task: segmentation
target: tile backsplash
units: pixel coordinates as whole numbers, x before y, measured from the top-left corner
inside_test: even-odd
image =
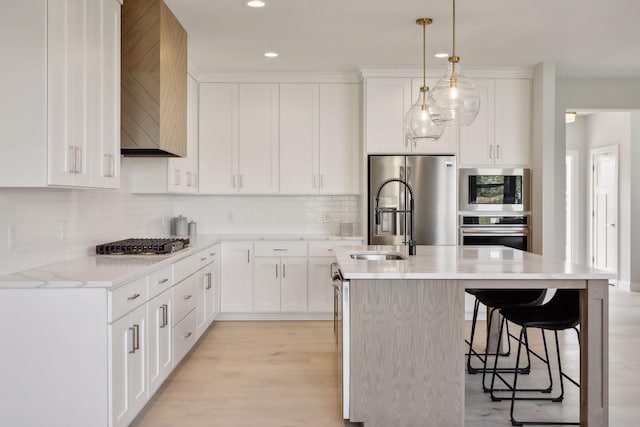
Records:
[[[151,237],[169,235],[170,218],[181,214],[196,222],[199,234],[233,234],[256,233],[294,234],[340,234],[340,222],[352,222],[355,234],[360,230],[360,196],[219,196],[130,194],[122,190],[80,190],[45,188],[0,188],[0,275],[23,270],[92,253],[96,244],[131,237]]]

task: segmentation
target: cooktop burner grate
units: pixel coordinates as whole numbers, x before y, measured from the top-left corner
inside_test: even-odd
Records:
[[[141,255],[168,254],[174,252],[189,246],[189,238],[131,238],[127,239],[103,244],[96,246],[96,254],[101,255]]]

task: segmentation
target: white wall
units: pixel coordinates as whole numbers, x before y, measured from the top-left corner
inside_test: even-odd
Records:
[[[574,150],[578,152],[578,156],[575,167],[578,168],[576,175],[577,180],[574,197],[577,198],[575,221],[572,228],[574,234],[573,238],[575,245],[573,248],[574,262],[581,264],[587,264],[587,248],[588,242],[586,216],[584,212],[587,201],[586,193],[587,189],[587,181],[588,151],[586,147],[585,124],[585,116],[577,116],[575,122],[566,124],[566,150]]]
[[[629,256],[630,260],[630,286],[631,290],[640,292],[640,220],[640,186],[640,155],[640,112],[634,112],[630,114],[630,164],[634,166],[630,170],[630,181],[631,185],[630,192],[630,216],[631,220],[630,229],[630,252]]]
[[[556,110],[562,114],[556,114],[556,147],[564,152],[565,148],[565,134],[564,111],[578,109],[627,111],[640,110],[640,79],[636,78],[625,79],[621,78],[614,79],[602,78],[565,78],[557,80],[557,97]],[[631,289],[640,291],[640,263],[630,255],[630,270],[629,277],[637,277],[631,280]],[[629,177],[629,203],[630,207],[638,206],[640,199],[639,181]],[[632,113],[630,121],[632,147],[640,143],[639,118],[637,113]],[[630,165],[637,165],[640,161],[640,150],[634,149],[630,151]],[[556,185],[549,190],[555,193],[556,198],[563,196],[565,191],[564,186]],[[629,240],[633,245],[640,237],[640,231],[633,228]],[[557,233],[554,237],[558,245],[564,246],[564,233]],[[564,217],[564,206],[558,206],[556,211]],[[631,218],[638,218],[637,214]]]
[[[168,236],[170,218],[181,214],[198,222],[198,233],[221,233],[338,234],[341,221],[354,221],[354,230],[359,231],[360,196],[232,196],[132,195],[123,190],[30,189],[0,188],[0,276],[10,273],[93,253],[97,244],[132,237]],[[14,249],[9,249],[9,228],[15,231]]]

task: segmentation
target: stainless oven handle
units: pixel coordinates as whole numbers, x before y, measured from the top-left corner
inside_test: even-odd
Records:
[[[479,236],[483,235],[487,235],[516,236],[525,236],[529,234],[529,230],[526,228],[503,228],[499,229],[493,228],[461,228],[462,235],[474,235]]]

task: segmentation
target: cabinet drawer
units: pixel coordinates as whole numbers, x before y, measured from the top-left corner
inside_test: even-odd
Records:
[[[184,280],[173,288],[174,319],[174,324],[178,323],[184,316],[196,307],[197,293],[197,287],[202,276],[203,275],[197,274],[198,275],[193,275]]]
[[[174,285],[173,274],[173,266],[171,265],[149,274],[148,279],[148,298],[150,299],[168,289]]]
[[[362,241],[325,241],[321,242],[309,242],[309,256],[327,257],[331,257],[335,256],[334,249],[340,246],[347,246],[360,245]]]
[[[272,242],[255,242],[255,256],[260,257],[275,257],[298,256],[307,256],[307,242],[276,241]]]
[[[214,261],[217,254],[217,246],[212,246],[212,247],[202,250],[189,257],[179,261],[174,264],[174,273],[175,281],[179,282],[193,273]]]
[[[139,279],[114,290],[108,292],[108,321],[112,322],[146,302],[147,298],[147,276],[146,276]]]
[[[197,326],[196,311],[193,310],[173,328],[173,337],[174,363],[177,364],[188,352],[192,348],[196,341],[197,335]]]

